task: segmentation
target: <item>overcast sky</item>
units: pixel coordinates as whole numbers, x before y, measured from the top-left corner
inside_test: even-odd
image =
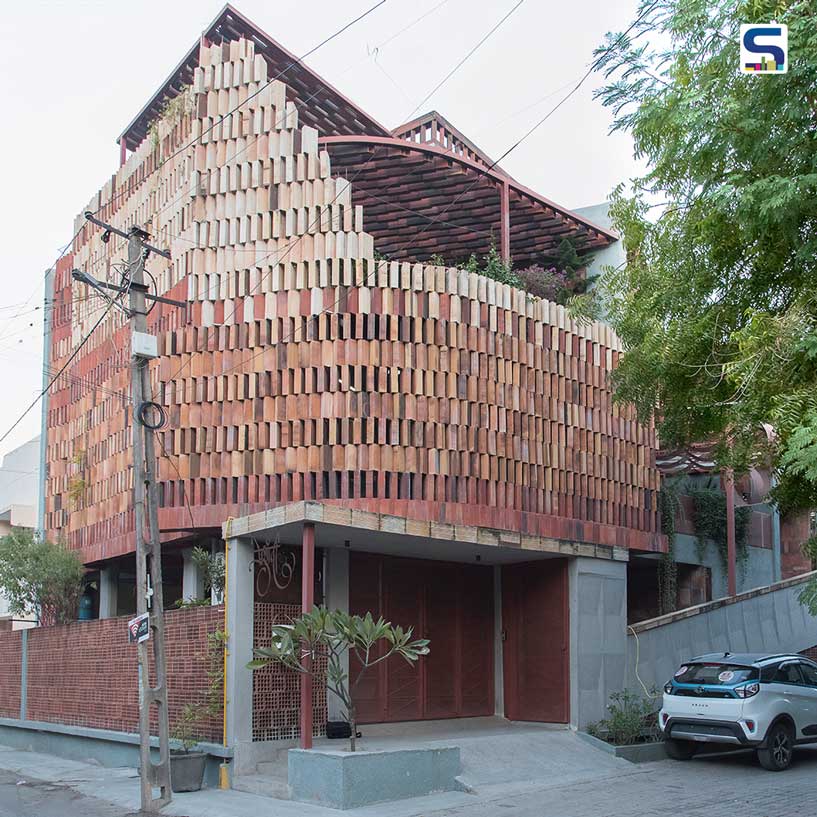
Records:
[[[0,407],[1,437],[42,388],[42,275],[72,234],[73,218],[118,166],[117,136],[159,86],[223,5],[215,0],[121,0],[53,2],[29,0],[6,7],[0,19],[0,67],[3,122],[0,132],[4,179],[0,198],[2,274],[0,294],[0,382],[5,383]],[[550,0],[527,0],[419,111],[437,110],[494,158],[502,154],[571,89],[585,71],[606,31],[624,29],[633,19],[636,0],[577,0],[567,4]],[[447,0],[426,18],[384,46],[378,47],[441,0],[389,0],[380,8],[309,58],[307,64],[390,129],[402,123],[446,74],[516,4],[517,0]],[[502,164],[516,179],[564,206],[575,207],[602,202],[617,183],[628,179],[637,171],[628,137],[608,134],[610,116],[591,95],[599,80],[594,76]],[[294,54],[301,55],[372,5],[376,0],[235,0],[233,5]],[[0,445],[0,456],[39,433],[40,409],[38,405]]]

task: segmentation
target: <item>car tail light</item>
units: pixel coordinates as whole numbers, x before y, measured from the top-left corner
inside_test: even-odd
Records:
[[[748,698],[757,694],[760,689],[759,683],[751,683],[735,688],[735,693],[742,698]]]
[[[666,725],[668,718],[668,717],[667,713],[663,713],[662,712],[661,717],[662,726]]]
[[[672,682],[667,682],[664,686],[664,692],[667,694],[673,694],[673,686]]]
[[[745,722],[745,723],[747,727],[750,732],[754,732],[755,730],[755,722],[752,720],[748,720],[748,718]]]

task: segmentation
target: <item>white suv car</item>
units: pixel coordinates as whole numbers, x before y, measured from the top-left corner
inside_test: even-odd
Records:
[[[804,743],[817,742],[817,664],[799,655],[732,654],[727,652],[700,656],[683,664],[664,688],[663,706],[659,714],[659,725],[664,735],[667,754],[672,758],[680,760],[690,759],[701,744],[721,744],[725,746],[755,748],[763,767],[776,772],[790,766],[794,745]]]

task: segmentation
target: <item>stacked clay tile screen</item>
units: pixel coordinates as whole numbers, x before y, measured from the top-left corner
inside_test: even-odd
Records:
[[[371,121],[358,121],[328,92],[311,100],[304,71],[289,84],[271,79],[270,56],[255,52],[255,40],[238,37],[220,45],[203,44],[189,56],[189,83],[172,90],[142,136],[132,127],[129,158],[84,208],[123,229],[137,223],[173,255],[171,262],[153,255],[146,262],[152,291],[187,302],[186,310],[157,302],[148,316],[149,329],[158,335],[160,357],[150,365],[155,393],[168,414],[159,436],[160,522],[165,542],[194,530],[217,532],[225,520],[304,499],[422,520],[505,529],[562,540],[659,550],[654,432],[613,401],[609,379],[621,347],[604,324],[577,325],[560,306],[462,269],[430,264],[430,244],[412,256],[412,239],[423,229],[406,224],[402,240],[379,210],[368,233],[366,203],[408,193],[399,162],[391,179],[383,157],[400,149]],[[47,528],[93,562],[134,551],[129,386],[130,337],[125,315],[111,309],[51,392],[48,411]],[[70,276],[74,268],[119,284],[126,243],[116,236],[103,243],[100,229],[86,223],[56,270],[49,365],[56,371],[105,312],[106,304]],[[370,148],[355,155],[348,147],[373,132]],[[517,214],[509,234],[526,240],[526,225]],[[389,260],[380,255],[377,233],[389,247]],[[447,231],[437,223],[432,234],[444,242]],[[428,148],[429,161],[437,162],[442,148]],[[355,176],[367,190],[358,196]],[[460,160],[477,166],[477,155]]]

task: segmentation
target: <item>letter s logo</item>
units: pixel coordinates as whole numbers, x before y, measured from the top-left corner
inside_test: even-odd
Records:
[[[788,67],[787,62],[788,36],[787,26],[775,24],[761,25],[753,25],[743,24],[741,28],[740,36],[741,64],[741,71],[747,73],[777,73],[786,72]]]

